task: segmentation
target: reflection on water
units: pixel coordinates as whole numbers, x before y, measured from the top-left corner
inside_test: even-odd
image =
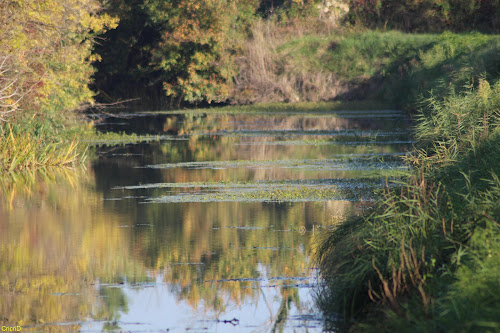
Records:
[[[127,242],[128,235],[125,230],[118,228],[123,217],[104,210],[102,204],[102,196],[95,192],[93,184],[93,175],[80,172],[62,172],[51,174],[49,180],[41,176],[33,176],[35,184],[27,190],[22,183],[8,186],[5,190],[12,193],[10,203],[2,197],[0,213],[0,271],[2,278],[0,293],[0,322],[4,325],[14,324],[25,325],[64,322],[72,322],[88,317],[104,319],[119,311],[120,304],[109,302],[100,297],[99,291],[92,284],[98,279],[114,281],[119,277],[127,276],[131,279],[144,279],[145,266],[131,257]]]
[[[27,176],[14,182],[2,181],[3,194],[0,200],[0,272],[4,278],[0,286],[0,323],[58,330],[100,331],[105,330],[155,331],[166,330],[222,331],[323,330],[323,317],[315,307],[312,290],[318,282],[309,258],[317,235],[343,221],[348,214],[359,214],[368,208],[374,191],[404,169],[400,154],[407,148],[404,132],[407,126],[400,112],[389,111],[380,113],[336,114],[281,115],[259,114],[172,114],[108,120],[107,127],[136,132],[174,135],[177,139],[144,144],[97,148],[96,158],[86,170],[60,171]],[[375,135],[377,131],[387,133],[380,138]]]

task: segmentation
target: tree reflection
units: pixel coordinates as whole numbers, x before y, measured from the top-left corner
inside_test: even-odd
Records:
[[[0,273],[4,277],[0,286],[0,324],[38,325],[48,323],[73,322],[87,318],[110,321],[103,329],[116,329],[120,315],[129,312],[129,301],[122,287],[128,284],[160,281],[168,286],[170,294],[190,305],[193,311],[203,305],[204,311],[222,315],[231,307],[257,302],[263,296],[262,288],[277,288],[281,304],[277,312],[269,311],[270,326],[275,331],[282,331],[292,306],[302,308],[297,286],[309,276],[309,254],[313,244],[315,227],[338,223],[344,215],[358,212],[357,204],[345,201],[282,203],[255,202],[251,203],[222,202],[200,203],[145,203],[147,198],[187,191],[180,187],[124,189],[128,185],[165,183],[228,182],[264,181],[290,179],[327,179],[363,176],[363,172],[356,173],[284,168],[264,168],[200,169],[181,167],[165,169],[143,168],[143,165],[192,161],[277,160],[296,157],[322,159],[339,153],[392,152],[400,149],[394,146],[354,147],[339,145],[267,145],[277,138],[250,138],[202,135],[190,136],[186,140],[98,149],[100,156],[88,170],[63,170],[20,176],[14,181],[0,178],[3,194],[0,200]],[[262,128],[292,129],[311,128],[321,130],[355,125],[353,120],[326,120],[322,118],[279,117],[267,123],[265,118],[224,116],[207,116],[173,117],[161,124],[163,131],[180,134],[244,130],[262,124]],[[189,190],[194,192],[211,191],[194,185]]]
[[[293,230],[302,225],[311,231],[313,221],[327,221],[333,209],[350,209],[351,203],[330,207],[324,203],[272,204],[261,203],[249,204],[217,203],[200,204],[133,205],[133,209],[123,207],[131,204],[124,201],[102,201],[102,195],[93,188],[94,176],[75,171],[71,173],[66,172],[51,175],[50,181],[36,180],[30,192],[17,192],[12,202],[13,210],[3,201],[0,217],[0,251],[2,282],[0,312],[3,324],[16,324],[25,325],[74,321],[89,317],[95,319],[118,320],[120,312],[127,312],[127,300],[121,288],[105,288],[103,282],[118,285],[126,279],[129,283],[145,281],[160,274],[179,300],[185,300],[195,309],[203,299],[204,306],[222,314],[228,304],[237,305],[258,299],[263,270],[270,277],[300,277],[308,268],[307,250],[309,238]],[[99,280],[100,287],[94,285]]]
[[[118,228],[120,218],[103,210],[100,195],[93,190],[91,183],[93,177],[81,171],[57,170],[49,174],[32,174],[27,183],[19,183],[19,179],[13,182],[4,181],[6,197],[1,197],[0,212],[0,273],[3,277],[0,288],[0,321],[2,325],[14,324],[27,325],[74,321],[89,317],[96,319],[112,318],[119,310],[123,310],[126,303],[109,302],[107,298],[99,297],[99,291],[92,285],[96,280],[115,281],[118,277],[127,276],[131,279],[144,279],[144,266],[130,256],[126,242],[128,230]]]

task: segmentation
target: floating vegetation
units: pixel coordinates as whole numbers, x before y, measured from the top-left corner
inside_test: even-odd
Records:
[[[352,140],[353,137],[358,138],[365,138],[387,137],[401,135],[399,136],[407,135],[407,132],[402,130],[392,131],[359,130],[346,130],[342,129],[338,130],[308,130],[286,129],[280,129],[278,130],[235,130],[229,131],[223,130],[211,132],[199,131],[201,132],[190,132],[189,135],[200,136],[208,135],[215,136],[244,137],[280,137],[303,136],[320,136],[339,137],[345,140]]]
[[[221,228],[230,229],[247,230],[260,230],[264,229],[263,227],[245,226],[225,226]]]
[[[279,160],[263,160],[259,161],[249,160],[221,161],[188,162],[176,163],[170,163],[144,166],[146,168],[159,169],[180,168],[203,169],[238,168],[244,167],[249,168],[275,167],[290,168],[297,168],[317,170],[330,170],[334,171],[357,170],[361,170],[368,171],[373,170],[396,169],[400,169],[404,170],[408,169],[401,157],[406,153],[380,153],[376,154],[366,154],[358,156],[350,155],[341,156],[337,158],[327,159],[301,159]]]
[[[248,181],[237,181],[233,182],[227,181],[214,181],[202,182],[156,183],[113,187],[114,190],[130,190],[143,189],[166,188],[237,188],[260,187],[270,188],[274,187],[291,186],[303,186],[307,185],[311,186],[318,185],[333,185],[339,187],[352,187],[375,186],[384,186],[386,183],[386,179],[379,177],[374,177],[370,178],[343,178],[321,179],[296,179],[274,180]]]
[[[202,113],[221,114],[243,114],[247,113],[256,114],[280,115],[285,114],[322,114],[349,113],[355,114],[364,113],[368,115],[388,113],[401,114],[402,112],[397,110],[389,109],[390,106],[386,103],[381,103],[377,101],[336,101],[334,102],[312,102],[290,103],[260,103],[249,105],[244,105],[210,108],[185,110],[157,111],[149,111],[137,113],[140,115],[149,114],[198,114]],[[132,116],[136,113],[130,113]],[[128,115],[124,113],[120,115]]]
[[[224,282],[250,282],[283,281],[308,281],[312,279],[310,277],[298,276],[277,276],[275,277],[262,277],[244,278],[224,279],[212,280],[208,280],[204,281],[205,283]]]
[[[407,145],[412,144],[416,141],[412,140],[401,140],[387,139],[383,140],[372,138],[367,138],[361,141],[361,138],[357,138],[356,137],[357,141],[353,141],[349,140],[347,141],[326,139],[304,140],[285,140],[269,141],[247,142],[242,142],[234,143],[234,145],[265,145],[269,146],[278,145],[298,145],[296,146],[305,145],[340,145],[352,145],[356,146],[361,145]],[[349,137],[351,139],[353,138]]]
[[[141,190],[168,189],[165,195],[156,197],[138,196],[127,196],[116,198],[109,198],[104,200],[117,200],[137,198],[145,199],[144,203],[203,202],[290,202],[313,201],[341,200],[356,201],[371,201],[375,198],[374,194],[375,190],[386,186],[397,186],[398,177],[385,178],[379,177],[317,179],[298,179],[255,181],[220,181],[177,183],[156,183],[114,187],[113,190]],[[182,192],[175,192],[171,189],[182,189]],[[243,227],[226,227],[230,228],[245,228]]]
[[[303,186],[301,187],[293,187],[271,188],[264,190],[261,188],[249,188],[237,190],[233,188],[232,191],[212,193],[200,193],[194,194],[188,193],[150,198],[143,203],[170,203],[193,202],[294,202],[317,201],[339,200],[354,201],[371,201],[375,199],[369,190],[368,192],[366,187],[361,187],[357,188],[353,187],[338,188],[333,186]]]
[[[139,143],[143,143],[159,141],[167,141],[187,140],[187,138],[180,137],[169,135],[138,135],[134,133],[132,134],[108,132],[104,133],[98,133],[94,135],[90,135],[85,139],[81,142],[93,145],[119,145]]]

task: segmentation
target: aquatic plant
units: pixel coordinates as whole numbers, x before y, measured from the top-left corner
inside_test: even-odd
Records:
[[[39,121],[33,117],[32,118],[17,122],[4,124],[0,126],[0,170],[10,171],[10,172],[19,170],[53,166],[73,166],[85,159],[85,148],[78,145],[79,141],[76,137],[70,138],[61,133],[61,137],[56,137],[53,132],[55,129],[43,120]]]

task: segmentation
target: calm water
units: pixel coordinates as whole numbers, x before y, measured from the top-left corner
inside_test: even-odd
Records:
[[[322,332],[325,317],[315,306],[314,295],[318,273],[311,261],[315,241],[330,228],[340,223],[349,215],[364,213],[376,198],[373,192],[405,169],[401,157],[409,146],[406,117],[395,111],[269,114],[179,113],[124,115],[120,118],[108,118],[98,125],[100,129],[162,135],[162,140],[151,143],[97,146],[86,170],[58,170],[19,177],[14,184],[4,181],[0,209],[0,324],[18,324],[39,330],[99,332],[105,330],[145,331],[243,332],[294,331]]]

